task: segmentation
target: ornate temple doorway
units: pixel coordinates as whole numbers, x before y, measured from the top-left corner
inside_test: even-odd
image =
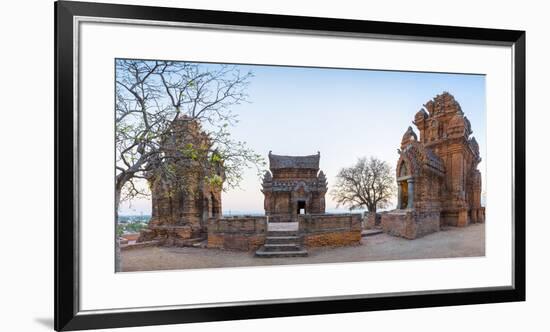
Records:
[[[400,163],[399,170],[397,179],[398,191],[398,200],[397,209],[409,209],[413,208],[414,192],[414,179],[408,167],[404,160]]]
[[[297,214],[306,214],[306,201],[304,200],[298,200],[297,203]]]
[[[401,197],[399,209],[406,209],[408,205],[408,182],[405,180],[399,182],[398,190],[400,191],[399,193],[400,199]]]

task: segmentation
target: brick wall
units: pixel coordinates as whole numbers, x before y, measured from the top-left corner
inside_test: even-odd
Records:
[[[381,228],[381,216],[379,213],[367,212],[365,215],[365,228],[368,229],[372,229]]]
[[[347,232],[343,231],[339,231],[337,232],[316,233],[306,234],[304,237],[304,242],[305,246],[309,248],[313,247],[334,246],[341,246],[356,245],[361,243],[361,232],[357,232],[351,231]]]
[[[301,215],[297,217],[299,224],[300,234],[303,238],[303,243],[308,247],[333,246],[339,246],[359,244],[361,240],[361,214],[346,214],[342,215],[322,214],[317,214],[313,215]],[[208,223],[208,247],[212,248],[236,250],[251,251],[255,250],[264,244],[267,227],[267,218],[264,216],[245,216],[241,217],[236,217],[216,219],[210,219]],[[274,216],[270,216],[270,223],[278,219]]]
[[[157,241],[159,245],[168,246],[182,246],[186,245],[189,240],[194,237],[199,237],[200,234],[197,232],[193,232],[192,226],[156,226],[154,225],[142,230],[141,229],[139,236],[137,240],[138,243],[152,241]]]
[[[361,228],[362,214],[313,214],[311,215],[300,215],[298,218],[300,232],[303,236],[306,247],[337,246],[353,245],[360,244],[362,227]]]
[[[414,239],[440,230],[440,214],[438,211],[419,213],[412,210],[396,210],[392,211],[381,213],[381,222],[383,231],[391,235],[403,237],[409,239]]]
[[[207,244],[209,248],[214,248],[234,250],[250,251],[255,250],[265,243],[265,236],[267,228],[266,217],[264,216],[257,217],[251,216],[237,216],[218,219],[210,219],[208,223],[208,240]]]

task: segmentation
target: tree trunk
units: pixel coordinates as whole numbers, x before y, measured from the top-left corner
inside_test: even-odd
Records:
[[[376,213],[377,208],[376,207],[376,203],[367,203],[367,208],[370,213]]]
[[[119,211],[118,211],[121,199],[122,190],[125,184],[130,178],[127,173],[117,175],[115,183],[115,215],[114,226],[115,254],[115,272],[121,272],[122,263],[121,259],[121,255],[120,242],[118,234],[117,234]]]
[[[115,221],[114,219],[115,227],[115,233],[114,231],[115,239],[114,237],[115,243],[115,272],[121,272],[121,254],[119,237],[117,233],[118,221],[118,209],[120,201],[121,193],[121,188],[118,187],[120,186],[116,186],[115,191]]]

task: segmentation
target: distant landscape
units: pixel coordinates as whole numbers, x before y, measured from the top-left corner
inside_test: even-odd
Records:
[[[123,225],[128,224],[137,224],[141,223],[148,224],[151,218],[151,214],[126,214],[124,215],[119,215],[118,219],[118,223]],[[240,216],[261,216],[265,215],[265,211],[261,210],[224,210],[223,213],[223,217]],[[355,213],[362,213],[366,210],[355,210],[351,211],[347,209],[341,208],[339,209],[326,209],[327,213],[344,214],[352,212]]]
[[[119,236],[125,234],[134,233],[138,233],[141,229],[146,228],[152,215],[146,215],[141,214],[141,215],[118,215],[117,232]]]

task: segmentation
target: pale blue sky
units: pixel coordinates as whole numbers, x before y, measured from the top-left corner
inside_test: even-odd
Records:
[[[485,159],[486,126],[485,79],[484,75],[473,75],[337,69],[240,65],[242,72],[251,71],[254,75],[248,88],[249,102],[236,106],[232,109],[239,117],[240,122],[230,130],[236,139],[244,141],[258,153],[266,157],[270,149],[274,154],[303,155],[321,152],[320,167],[326,173],[330,190],[339,168],[352,165],[358,158],[372,156],[388,161],[393,168],[398,158],[396,150],[407,127],[411,125],[415,113],[429,100],[445,90],[453,94],[472,124],[473,134],[479,143],[481,156]],[[257,177],[255,169],[248,169],[239,188],[221,194],[224,213],[263,212],[263,196],[260,191],[261,183]],[[134,201],[132,205],[122,204],[121,214],[150,214],[150,203],[146,200]],[[327,193],[327,209],[331,210],[337,207]],[[485,164],[483,160],[479,167],[485,184]]]

